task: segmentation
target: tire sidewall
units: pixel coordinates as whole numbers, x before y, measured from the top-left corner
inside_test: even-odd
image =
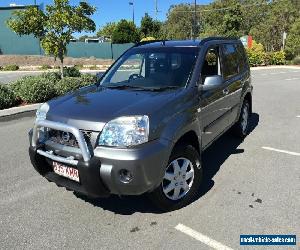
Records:
[[[247,135],[249,131],[249,127],[250,113],[250,106],[247,100],[246,99],[243,103],[241,110],[240,117],[238,125],[240,130],[240,133],[244,136],[246,136]],[[245,105],[246,106],[247,106],[248,115],[247,120],[247,125],[244,131],[244,128],[243,130],[242,124],[243,114]]]
[[[200,157],[197,151],[191,146],[187,145],[188,146],[183,146],[175,147],[169,159],[168,164],[165,168],[165,171],[169,164],[173,161],[179,158],[183,157],[189,159],[193,165],[194,171],[194,178],[193,183],[190,189],[187,194],[178,200],[172,200],[166,197],[163,191],[161,183],[153,192],[151,199],[155,202],[157,206],[163,210],[168,211],[178,209],[190,203],[198,192],[199,192],[199,188],[202,182],[203,176],[203,172]]]

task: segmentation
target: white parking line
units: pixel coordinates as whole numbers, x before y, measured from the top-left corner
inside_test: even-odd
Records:
[[[287,154],[296,156],[300,156],[300,153],[290,151],[278,149],[270,147],[262,147],[263,149],[273,151]]]
[[[300,118],[300,115],[297,115],[299,116],[295,116],[298,118]]]
[[[201,242],[211,247],[212,248],[219,250],[233,250],[233,249],[226,246],[196,231],[182,224],[178,224],[175,228],[176,230],[180,231]]]

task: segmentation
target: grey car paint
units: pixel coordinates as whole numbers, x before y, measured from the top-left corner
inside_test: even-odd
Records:
[[[87,87],[48,102],[50,108],[47,114],[47,120],[66,124],[82,130],[95,131],[99,134],[106,123],[113,119],[121,116],[140,115],[149,115],[150,126],[149,142],[132,148],[112,148],[93,145],[93,155],[101,160],[100,176],[110,193],[135,195],[151,191],[161,183],[165,168],[173,148],[177,141],[187,133],[192,131],[196,136],[199,143],[199,152],[207,147],[231,126],[238,118],[243,100],[247,94],[251,94],[252,88],[250,80],[249,67],[236,77],[227,80],[218,86],[209,90],[204,90],[201,80],[201,70],[207,48],[213,45],[221,45],[225,43],[239,44],[237,40],[215,39],[178,43],[177,46],[194,46],[198,48],[199,54],[188,85],[183,88],[161,92],[110,89],[95,85]],[[119,171],[124,168],[132,171],[134,178],[129,184],[119,181]],[[144,47],[176,46],[176,42],[156,43],[140,45]],[[73,152],[65,146],[61,150],[62,155],[74,155],[79,158],[78,152]]]

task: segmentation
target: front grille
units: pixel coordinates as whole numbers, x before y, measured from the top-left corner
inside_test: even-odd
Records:
[[[62,131],[51,129],[49,129],[48,132],[48,136],[49,140],[53,141],[53,142],[67,146],[79,148],[78,142],[77,141],[75,137],[72,133]],[[91,144],[92,131],[80,131],[83,133],[85,141],[89,147]]]

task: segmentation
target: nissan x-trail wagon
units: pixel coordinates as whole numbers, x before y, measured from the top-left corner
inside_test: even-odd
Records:
[[[162,210],[174,210],[186,205],[194,199],[201,188],[204,178],[201,157],[202,152],[231,127],[235,134],[243,138],[249,132],[249,119],[252,112],[252,90],[249,67],[243,45],[239,40],[220,38],[208,38],[200,41],[156,41],[140,43],[127,50],[101,77],[98,82],[45,103],[38,109],[34,126],[30,133],[30,146],[29,150],[31,161],[36,170],[48,180],[68,189],[92,197],[106,197],[112,194],[121,195],[137,195],[148,193],[152,201]]]

